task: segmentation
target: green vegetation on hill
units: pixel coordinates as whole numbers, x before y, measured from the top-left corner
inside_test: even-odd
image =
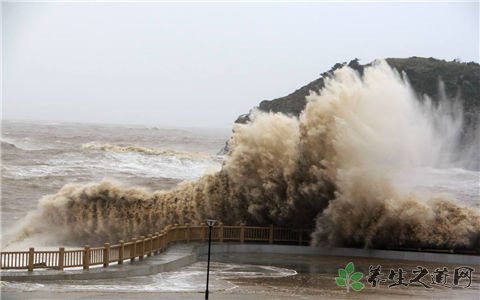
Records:
[[[433,58],[411,57],[409,58],[390,58],[386,59],[391,66],[401,72],[405,72],[414,90],[421,95],[427,95],[435,101],[440,99],[439,90],[439,85],[440,81],[444,82],[446,95],[451,99],[462,99],[465,112],[466,126],[477,124],[477,117],[480,110],[480,65],[474,62],[464,63],[457,61],[446,61]],[[265,100],[260,103],[258,107],[259,110],[269,112],[281,112],[290,115],[298,116],[304,108],[306,104],[305,97],[312,91],[317,91],[324,87],[324,78],[331,75],[333,71],[346,65],[362,73],[365,65],[361,65],[356,58],[348,63],[338,63],[329,71],[321,74],[321,77],[315,80],[286,96],[271,100]],[[246,123],[249,119],[248,113],[239,117],[235,123]]]

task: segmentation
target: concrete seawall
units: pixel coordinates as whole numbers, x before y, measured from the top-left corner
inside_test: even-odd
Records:
[[[437,262],[453,264],[459,264],[480,265],[480,256],[472,255],[449,254],[439,253],[417,252],[385,250],[364,249],[352,248],[333,248],[283,245],[242,244],[231,244],[226,243],[222,244],[215,244],[212,248],[212,253],[265,253],[310,256],[335,256],[358,257],[384,259],[429,262]],[[204,244],[196,248],[197,255],[206,255],[208,250]]]
[[[63,271],[51,270],[37,270],[31,273],[24,271],[2,271],[0,275],[2,281],[37,281],[60,280],[76,280],[122,278],[136,276],[145,276],[178,269],[189,265],[197,261],[199,256],[207,255],[208,247],[204,244],[190,243],[173,245],[164,253],[151,257],[147,257],[140,261],[111,266],[107,268],[98,267],[87,270],[67,270]],[[302,246],[276,245],[248,244],[226,243],[216,243],[212,245],[212,253],[238,253],[264,253],[307,256],[334,256],[357,257],[407,261],[432,262],[466,265],[480,265],[480,256],[470,255],[446,254],[419,252],[342,248],[326,248]]]
[[[2,281],[39,281],[62,280],[79,280],[106,279],[121,278],[137,276],[145,276],[175,270],[192,264],[197,261],[197,255],[195,250],[200,244],[179,244],[171,246],[168,250],[161,254],[150,257],[146,257],[142,260],[137,260],[133,263],[125,261],[124,264],[118,264],[110,266],[106,268],[100,267],[93,267],[89,270],[77,269],[67,269],[63,271],[53,270],[36,270],[30,273],[26,271],[2,271],[0,275]]]

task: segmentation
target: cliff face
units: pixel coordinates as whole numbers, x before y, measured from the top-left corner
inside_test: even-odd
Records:
[[[386,59],[391,66],[401,72],[405,72],[414,90],[421,95],[427,95],[435,101],[440,99],[439,90],[439,84],[440,80],[444,83],[447,96],[452,99],[457,97],[463,100],[465,112],[465,119],[467,126],[476,126],[477,120],[477,116],[480,110],[480,65],[474,62],[464,63],[453,61],[449,62],[442,60],[431,58],[412,57],[408,58],[390,58]],[[333,71],[346,65],[362,73],[365,66],[370,65],[360,65],[356,59],[346,63],[338,63],[330,70],[321,74],[321,77],[315,80],[286,96],[270,100],[264,100],[259,104],[258,109],[267,112],[281,112],[290,115],[298,116],[304,108],[306,104],[305,97],[312,91],[317,91],[324,87],[324,78],[330,76]],[[238,117],[235,123],[246,123],[249,119],[249,113]]]

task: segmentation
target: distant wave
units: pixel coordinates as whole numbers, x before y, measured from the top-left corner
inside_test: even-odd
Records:
[[[1,140],[1,148],[2,150],[11,149],[22,149],[16,145],[12,142],[8,141],[8,142],[4,140]]]
[[[181,159],[199,160],[204,159],[208,159],[210,155],[206,154],[197,152],[185,152],[168,149],[163,149],[151,148],[134,145],[116,145],[105,143],[105,144],[94,142],[90,142],[88,143],[82,144],[82,149],[101,151],[109,152],[126,153],[130,153],[128,152],[150,155],[168,156],[175,157]]]

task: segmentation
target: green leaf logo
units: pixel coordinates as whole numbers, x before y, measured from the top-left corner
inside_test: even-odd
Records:
[[[364,284],[360,282],[364,275],[360,272],[355,272],[355,268],[353,262],[349,262],[346,266],[345,269],[340,268],[338,271],[339,277],[335,277],[336,284],[341,287],[346,287],[348,293],[350,291],[350,287],[355,291],[357,292],[362,290],[365,286]]]

